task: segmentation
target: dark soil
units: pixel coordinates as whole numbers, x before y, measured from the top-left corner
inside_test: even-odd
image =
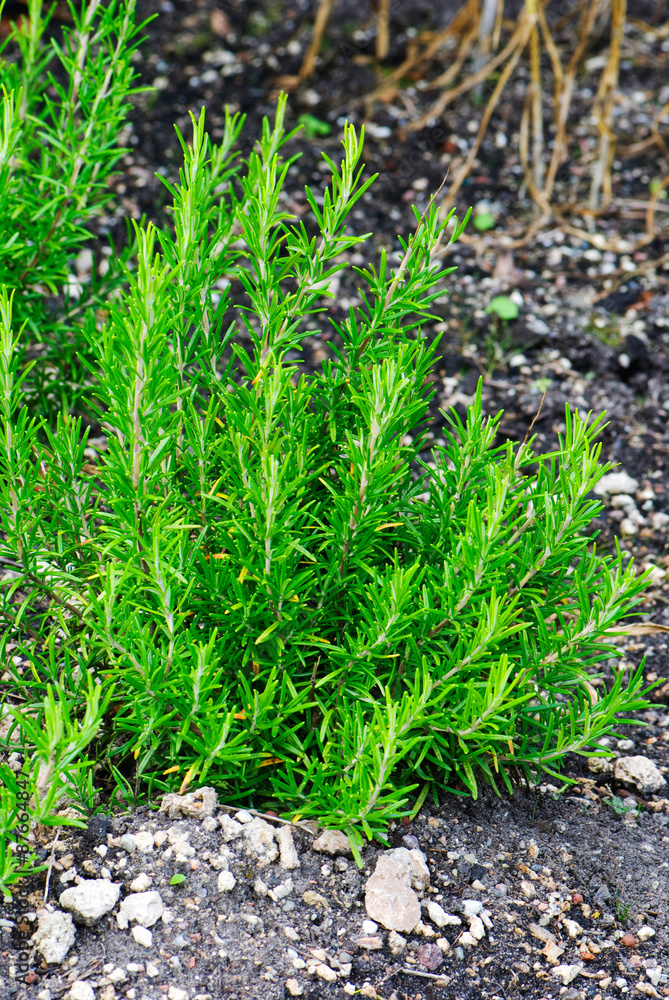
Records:
[[[309,999],[343,997],[347,981],[368,996],[409,1000],[428,998],[601,998],[630,995],[669,996],[669,802],[661,795],[646,798],[590,771],[585,759],[569,758],[565,769],[579,784],[559,795],[557,782],[499,798],[485,791],[477,802],[452,796],[425,806],[412,824],[391,831],[393,847],[414,836],[429,860],[432,885],[445,910],[456,915],[467,898],[482,899],[494,927],[474,948],[458,949],[459,927],[444,928],[451,947],[431,974],[418,949],[437,937],[408,936],[408,951],[393,956],[385,934],[381,951],[361,948],[365,876],[373,870],[380,845],[367,847],[364,872],[313,853],[309,833],[295,831],[302,866],[293,877],[292,911],[253,891],[256,878],[269,876],[236,855],[229,863],[238,883],[231,893],[216,893],[216,876],[206,859],[194,870],[184,863],[150,861],[112,846],[104,861],[92,848],[107,843],[107,830],[61,837],[54,857],[72,853],[74,867],[93,876],[113,860],[124,891],[139,872],[147,872],[176,919],[154,927],[154,944],[148,953],[108,916],[95,928],[78,930],[76,957],[62,968],[36,966],[29,985],[5,978],[3,997],[65,997],[75,979],[94,983],[98,1000],[150,1000],[182,988],[188,997],[273,999],[291,994],[284,984],[294,977]],[[504,234],[528,227],[535,215],[520,187],[517,135],[526,87],[512,82],[491,123],[474,172],[456,199],[459,213],[485,202],[496,218],[496,229],[478,235],[473,228],[445,263],[458,265],[434,307],[441,319],[424,326],[426,336],[441,335],[431,430],[438,444],[449,405],[463,413],[482,374],[487,411],[505,410],[501,436],[522,441],[533,419],[538,451],[556,446],[566,404],[609,414],[602,455],[638,481],[631,507],[616,506],[609,498],[597,526],[604,546],[615,539],[638,564],[658,567],[640,617],[669,627],[669,544],[669,341],[669,232],[635,251],[651,183],[669,172],[658,145],[614,161],[614,206],[596,225],[608,244],[604,250],[555,226],[526,246],[513,249]],[[188,137],[190,114],[205,104],[210,135],[221,137],[224,104],[247,115],[242,148],[248,153],[265,115],[273,116],[276,77],[298,72],[317,3],[244,0],[181,2],[139,2],[141,17],[159,10],[137,64],[143,82],[161,88],[136,99],[123,175],[118,179],[119,211],[105,220],[101,231],[124,232],[123,217],[147,215],[163,224],[166,193],[154,173],[176,177],[180,155],[174,124]],[[374,234],[353,263],[376,261],[379,249],[399,250],[397,235],[414,227],[413,203],[421,212],[479,119],[485,92],[464,98],[433,126],[400,142],[398,109],[424,108],[433,97],[415,87],[393,106],[376,105],[365,149],[366,170],[380,175],[351,218],[353,232]],[[333,126],[329,137],[294,139],[287,150],[303,154],[291,169],[288,189],[293,210],[307,218],[304,183],[321,190],[328,174],[319,170],[319,150],[338,158],[342,121],[364,121],[363,97],[376,85],[369,5],[341,0],[317,72],[289,101],[289,124],[306,112]],[[651,117],[669,97],[666,86],[669,46],[630,26],[619,98],[621,146],[646,138]],[[621,755],[645,755],[669,775],[669,682],[663,634],[619,641],[630,671],[646,656],[646,682],[662,680],[638,726],[620,726],[610,744]],[[560,171],[555,201],[566,204],[588,196],[588,156],[596,147],[596,132],[586,116],[598,75],[579,76],[573,130],[582,160],[571,159]],[[448,5],[398,0],[392,6],[390,66],[404,58],[407,28],[437,28],[450,17]],[[564,950],[558,962],[583,968],[570,983],[556,977],[533,928],[542,920]],[[313,371],[337,340],[324,317],[315,322],[300,365]],[[165,816],[140,810],[112,819],[111,843],[127,830],[170,828]],[[331,967],[352,966],[332,984],[293,966],[311,958],[311,949],[324,949]],[[499,293],[514,294],[521,316],[507,326],[495,324],[484,308]],[[335,321],[360,300],[350,277],[327,312]],[[22,909],[36,910],[44,896],[44,874],[21,886]],[[220,836],[189,820],[196,853],[215,852]],[[634,17],[661,23],[668,11],[651,1],[634,5]],[[11,967],[16,941],[6,926],[1,951]],[[311,888],[325,897],[327,908],[309,906],[301,898]],[[62,888],[57,868],[51,876],[49,900],[55,904]],[[569,938],[562,917],[577,920],[583,931]],[[188,874],[183,886],[167,886],[175,870]],[[159,963],[159,976],[146,978],[146,961]],[[643,942],[635,932],[648,924],[656,933]],[[264,922],[253,926],[239,916],[251,912]],[[287,924],[300,936],[293,943],[283,935]],[[519,883],[530,881],[536,893],[525,895]],[[125,968],[125,980],[108,976],[117,967]],[[272,885],[286,875],[270,868]],[[606,49],[603,38],[589,56]],[[588,228],[576,214],[571,225]]]

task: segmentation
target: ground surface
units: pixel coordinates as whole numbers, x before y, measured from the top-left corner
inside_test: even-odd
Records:
[[[3,997],[66,997],[74,981],[86,981],[94,992],[73,995],[101,1000],[158,998],[281,998],[296,988],[309,998],[343,997],[346,983],[380,998],[571,998],[669,995],[669,804],[662,794],[644,796],[588,769],[586,760],[569,759],[566,769],[580,784],[558,796],[558,783],[500,799],[485,793],[477,803],[452,797],[424,809],[412,824],[391,831],[392,846],[418,846],[426,855],[431,875],[430,897],[463,922],[440,930],[423,914],[428,934],[406,934],[406,951],[394,955],[383,927],[380,948],[366,947],[364,888],[382,848],[369,846],[361,873],[350,859],[332,859],[312,852],[310,833],[294,832],[301,865],[290,873],[244,853],[241,839],[229,841],[227,862],[237,882],[231,892],[218,892],[215,860],[224,850],[221,826],[184,820],[194,853],[163,855],[166,844],[148,854],[123,851],[119,838],[126,832],[171,830],[175,821],[147,811],[115,818],[108,829],[95,820],[88,835],[59,839],[47,897],[52,905],[73,878],[111,875],[125,894],[143,872],[174,917],[153,926],[153,942],[146,948],[109,915],[92,928],[81,928],[64,966],[37,967],[28,986],[4,977]],[[467,406],[481,373],[485,376],[484,400],[490,413],[504,408],[503,434],[521,440],[547,392],[537,423],[538,448],[554,445],[566,404],[609,413],[602,453],[638,482],[628,502],[609,496],[599,526],[604,545],[616,537],[639,564],[658,567],[642,616],[669,626],[668,587],[661,571],[669,566],[669,272],[662,263],[669,241],[658,238],[639,248],[651,183],[669,172],[655,146],[614,161],[614,208],[596,223],[607,244],[601,249],[554,226],[525,247],[513,248],[503,234],[532,222],[532,205],[521,197],[516,138],[525,91],[512,87],[495,114],[473,176],[457,198],[458,210],[485,203],[497,220],[497,228],[459,245],[446,263],[459,266],[434,308],[441,318],[425,327],[428,337],[442,333],[432,431],[438,443],[443,420],[438,408]],[[189,114],[205,103],[212,136],[219,137],[224,103],[246,113],[245,151],[258,134],[261,117],[272,112],[274,79],[298,71],[316,3],[205,2],[162,2],[136,68],[158,93],[139,97],[128,138],[133,147],[116,185],[120,210],[106,222],[113,233],[127,214],[160,218],[166,194],[155,178],[157,168],[173,177],[180,161],[173,123],[188,136]],[[374,106],[365,152],[367,169],[381,176],[351,217],[353,231],[374,233],[356,264],[376,259],[380,248],[398,249],[397,236],[413,227],[412,202],[421,210],[470,140],[481,110],[476,94],[452,107],[437,124],[400,142],[396,127],[427,99],[417,87],[393,104]],[[323,188],[319,149],[337,158],[342,122],[363,120],[362,96],[374,88],[373,33],[353,35],[370,15],[356,4],[341,2],[317,74],[289,102],[291,121],[306,112],[333,126],[329,137],[295,140],[290,150],[304,153],[287,182],[292,211],[304,213],[303,184]],[[666,100],[667,45],[633,31],[619,97],[617,123],[628,145],[647,136],[650,119]],[[648,727],[621,726],[609,745],[621,756],[645,755],[669,774],[669,684],[653,693],[654,707],[641,718]],[[587,161],[595,142],[593,127],[573,124],[582,158],[561,170],[555,197],[564,205],[587,194]],[[669,675],[664,637],[651,635],[624,641],[624,658],[630,668],[646,655],[648,683]],[[391,63],[401,60],[407,41],[401,30],[427,16],[435,4],[399,3],[393,6]],[[481,900],[491,925],[477,945],[459,946],[467,899]],[[306,344],[304,367],[309,370],[328,356],[332,334],[323,318]],[[499,292],[514,295],[520,316],[507,327],[496,326],[484,308]],[[21,887],[20,907],[34,914],[44,896],[44,874]],[[359,300],[355,281],[344,280],[330,312],[335,319]],[[255,886],[259,876],[270,890],[292,877],[292,890],[277,903]],[[579,78],[575,107],[585,109],[597,77]],[[11,967],[17,951],[11,926],[3,924],[2,953]],[[307,968],[314,950],[336,979],[332,983]],[[659,4],[636,5],[635,17],[660,17]],[[325,901],[315,904],[303,901],[310,889]],[[187,875],[184,883],[168,886],[175,871]],[[155,11],[156,3],[139,2],[143,16]]]

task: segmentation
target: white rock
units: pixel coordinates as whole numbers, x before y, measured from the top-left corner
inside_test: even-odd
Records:
[[[332,856],[344,854],[352,857],[352,852],[348,836],[344,832],[337,830],[324,830],[320,835],[313,843],[313,849],[318,852],[326,853]]]
[[[301,987],[296,979],[292,978],[286,980],[285,985],[286,989],[291,996],[301,996],[304,992],[303,988]]]
[[[631,494],[638,489],[639,485],[638,481],[624,472],[613,472],[602,477],[598,484],[592,490],[599,495],[610,495]],[[557,970],[553,970],[554,975]]]
[[[274,861],[278,855],[278,849],[276,845],[274,828],[260,817],[254,817],[251,822],[243,826],[242,833],[246,847],[246,852],[255,856],[260,867],[265,867]]]
[[[234,819],[243,825],[250,824],[253,820],[253,815],[246,810],[239,810],[235,815]]]
[[[570,938],[575,938],[584,933],[580,924],[576,921],[565,917],[562,922],[563,926],[565,927]]]
[[[562,980],[563,985],[567,986],[570,983],[578,976],[580,975],[584,968],[583,964],[574,964],[570,965],[558,965],[550,970],[551,975]]]
[[[133,892],[142,892],[148,890],[151,885],[151,878],[145,873],[141,873],[130,883],[130,890]]]
[[[619,782],[633,784],[642,795],[653,794],[666,785],[666,781],[653,761],[642,755],[628,757],[621,757],[614,764],[614,779]]]
[[[187,991],[179,988],[175,986],[170,986],[167,995],[169,1000],[189,1000],[189,995]]]
[[[477,940],[471,932],[466,931],[461,933],[457,939],[457,944],[459,944],[468,947],[475,947],[477,944]]]
[[[148,948],[152,947],[153,941],[152,932],[145,927],[140,925],[135,925],[132,929],[132,935],[135,941],[144,947]]]
[[[69,992],[67,995],[70,1000],[95,1000],[95,992],[90,984],[82,980],[78,980],[73,983]]]
[[[236,884],[236,880],[233,874],[229,871],[226,870],[219,873],[217,883],[217,888],[219,892],[228,892],[232,890]]]
[[[523,880],[520,884],[520,888],[522,893],[526,898],[531,899],[536,895],[536,891],[533,884],[529,881]]]
[[[396,956],[404,952],[407,944],[406,939],[395,931],[391,931],[388,937],[388,944],[391,950],[392,954]]]
[[[470,932],[475,939],[479,942],[485,935],[485,931],[483,923],[479,916],[474,916],[470,918]]]
[[[328,982],[336,982],[337,978],[336,972],[326,964],[322,963],[317,965],[315,971],[318,976]]]
[[[650,571],[650,577],[649,575],[650,582],[654,585],[660,585],[665,579],[667,575],[667,571],[651,563],[647,563],[644,567],[645,570]]]
[[[223,836],[223,840],[227,843],[241,836],[243,827],[242,824],[233,819],[226,814],[222,814],[219,820]]]
[[[411,873],[411,883],[413,888],[419,891],[423,891],[430,885],[430,874],[426,862],[426,857],[424,853],[417,849],[409,849],[402,847],[383,852],[388,857],[408,865]]]
[[[154,835],[149,831],[143,830],[134,834],[135,848],[139,853],[149,853],[153,851],[154,847]]]
[[[75,931],[71,914],[56,910],[52,912],[42,908],[37,913],[38,928],[31,939],[48,964],[61,964],[75,940]]]
[[[283,931],[284,935],[291,941],[296,942],[300,940],[300,936],[298,932],[293,927],[289,926],[284,926]]]
[[[161,803],[160,812],[167,812],[170,819],[174,819],[181,815],[201,820],[208,816],[212,816],[218,802],[218,795],[214,788],[204,786],[185,795],[174,793],[165,794]]]
[[[120,893],[120,885],[105,879],[83,880],[79,885],[65,890],[61,895],[59,901],[61,907],[73,913],[75,921],[86,926],[92,926],[113,909],[118,901]]]
[[[420,922],[421,910],[420,903],[416,894],[411,887],[411,865],[403,860],[383,854],[379,856],[374,874],[368,879],[365,889],[365,902],[367,915],[376,922],[389,930],[409,932]]]
[[[364,934],[370,935],[376,933],[378,929],[378,925],[374,921],[370,920],[363,920],[362,925],[362,929]]]
[[[651,926],[647,925],[642,925],[636,932],[636,936],[640,941],[644,942],[655,936],[656,932]]]
[[[620,523],[620,530],[623,535],[632,536],[638,533],[638,527],[634,520],[629,517],[625,517]]]
[[[147,977],[152,978],[157,977],[160,973],[158,966],[153,963],[149,962],[146,965],[146,973]]]
[[[428,905],[428,914],[430,919],[437,927],[442,928],[445,926],[454,925],[452,926],[460,925],[462,921],[459,917],[448,914],[444,910],[436,901],[430,901]]]
[[[467,919],[480,914],[483,908],[483,904],[479,900],[468,899],[463,902],[463,914]]]
[[[119,911],[129,922],[137,923],[145,927],[152,927],[164,912],[164,904],[158,890],[131,894],[122,901]]]
[[[279,865],[286,870],[292,870],[300,867],[300,861],[294,844],[292,832],[289,826],[282,826],[275,834],[279,846],[280,856]]]
[[[167,830],[168,840],[169,843],[174,846],[180,846],[189,841],[191,834],[191,829],[187,824],[182,822],[183,823],[176,823]]]

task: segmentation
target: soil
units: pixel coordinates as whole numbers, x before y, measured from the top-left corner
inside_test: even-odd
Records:
[[[394,955],[386,931],[365,929],[364,886],[384,845],[368,845],[361,872],[351,859],[333,859],[312,851],[313,833],[293,827],[301,867],[290,874],[293,889],[279,903],[263,892],[287,881],[276,861],[264,868],[232,841],[228,863],[237,885],[219,893],[214,859],[224,850],[222,829],[214,821],[181,820],[195,850],[193,856],[127,853],[119,843],[124,832],[170,830],[176,821],[148,809],[92,820],[88,831],[43,836],[42,854],[51,864],[46,900],[53,905],[72,878],[100,877],[104,867],[127,895],[136,876],[144,872],[173,915],[154,925],[151,947],[141,945],[110,916],[77,931],[76,943],[62,967],[35,963],[26,983],[8,975],[18,954],[16,927],[2,922],[3,995],[17,1000],[68,996],[76,981],[74,997],[113,1000],[282,998],[299,988],[309,1000],[358,994],[398,1000],[493,998],[606,998],[638,993],[669,997],[669,802],[662,793],[646,796],[590,769],[586,758],[569,757],[565,770],[577,783],[560,794],[558,781],[497,798],[485,789],[477,801],[450,795],[425,803],[414,822],[390,830],[390,845],[419,847],[427,857],[432,885],[424,894],[463,922],[439,930],[423,915],[424,932],[406,935],[406,951]],[[523,80],[497,107],[474,172],[456,199],[459,215],[471,205],[491,211],[497,226],[459,243],[445,263],[456,266],[423,333],[441,336],[431,431],[438,444],[444,423],[440,408],[464,411],[482,374],[487,411],[505,410],[501,438],[523,439],[533,419],[538,451],[556,446],[566,405],[609,414],[601,454],[637,481],[630,502],[609,496],[596,526],[604,547],[618,540],[625,557],[657,568],[638,618],[669,627],[669,378],[669,231],[661,234],[640,247],[651,183],[669,174],[669,164],[657,144],[613,161],[613,207],[596,221],[597,244],[582,217],[568,216],[588,239],[555,224],[524,246],[514,247],[508,233],[525,230],[536,216],[523,190],[516,143],[525,90]],[[164,220],[165,191],[154,174],[176,177],[180,154],[174,124],[188,137],[190,114],[205,104],[210,135],[220,138],[225,104],[248,115],[241,147],[248,154],[264,115],[273,116],[277,76],[298,73],[317,5],[315,1],[142,2],[140,17],[158,11],[136,65],[143,82],[160,88],[135,99],[123,176],[116,180],[119,209],[102,220],[100,235],[121,233],[126,215]],[[411,232],[413,203],[421,212],[477,126],[483,97],[475,92],[458,102],[435,125],[401,140],[398,129],[434,98],[414,86],[391,104],[374,106],[365,149],[366,170],[380,176],[351,216],[353,232],[373,234],[354,264],[377,259],[379,249],[399,250],[397,234]],[[376,84],[372,20],[366,4],[339,2],[316,73],[289,101],[289,125],[305,112],[332,126],[331,135],[291,140],[288,151],[303,154],[288,175],[292,210],[308,219],[302,187],[323,188],[320,149],[337,158],[343,121],[365,121],[363,98]],[[653,706],[630,725],[620,725],[608,745],[620,756],[644,755],[669,775],[669,689],[666,640],[661,633],[617,639],[630,671],[644,658]],[[667,99],[668,44],[630,24],[618,100],[621,146],[646,138],[651,118]],[[588,159],[598,138],[586,115],[598,75],[578,78],[573,132],[582,159],[572,159],[560,170],[555,198],[563,206],[588,197]],[[439,28],[452,13],[447,5],[399,0],[392,5],[390,67],[404,58],[408,28]],[[25,912],[28,931],[45,897],[46,874],[22,882],[5,920]],[[467,899],[481,900],[492,924],[476,945],[459,946]],[[311,371],[330,355],[336,336],[320,318],[298,364]],[[517,321],[498,324],[484,309],[496,294],[510,294],[521,308]],[[354,277],[343,280],[329,314],[335,321],[360,300]],[[668,16],[663,4],[637,2],[633,16],[658,23]],[[336,981],[308,970],[315,951]],[[551,934],[563,951],[557,959],[545,942]],[[303,901],[309,890],[322,896],[319,905]],[[605,38],[593,46],[592,59],[606,47]],[[381,948],[367,946],[380,934]]]

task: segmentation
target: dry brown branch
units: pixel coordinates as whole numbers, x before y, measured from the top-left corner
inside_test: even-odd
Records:
[[[594,109],[594,114],[600,134],[599,156],[593,168],[590,197],[590,209],[595,210],[600,203],[600,190],[603,196],[601,203],[605,206],[609,204],[612,196],[611,179],[611,169],[615,148],[615,138],[612,131],[613,104],[619,78],[620,55],[626,16],[626,0],[612,0],[611,11],[611,42],[609,56],[601,77]]]
[[[389,48],[389,0],[379,0],[377,32],[376,41],[376,55],[377,59],[382,60],[387,57]]]
[[[467,0],[444,31],[431,35],[425,49],[421,51],[420,45],[416,44],[408,49],[407,58],[383,80],[379,87],[366,98],[366,102],[370,107],[374,100],[386,101],[388,92],[395,94],[396,84],[409,73],[431,60],[451,37],[460,39],[456,57],[458,67],[453,76],[457,75],[471,47],[472,42],[476,35],[478,22],[478,0]],[[461,50],[466,43],[466,49],[461,59]]]
[[[452,101],[477,85],[483,82],[501,65],[508,59],[514,57],[520,41],[524,36],[526,29],[526,18],[521,14],[521,19],[512,37],[504,49],[477,72],[471,75],[458,86],[443,92],[428,110],[416,121],[408,124],[402,131],[405,133],[411,131],[418,131],[425,127],[430,120],[438,117]],[[440,86],[446,74],[438,77],[425,89],[435,89]],[[520,53],[518,51],[514,66],[518,60]]]

